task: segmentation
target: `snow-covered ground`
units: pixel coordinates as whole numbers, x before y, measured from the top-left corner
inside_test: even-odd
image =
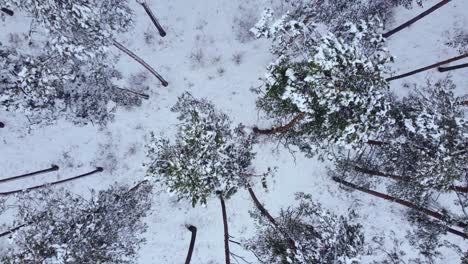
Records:
[[[190,91],[193,95],[210,99],[236,122],[241,122],[250,128],[256,125],[268,127],[269,121],[261,117],[255,107],[255,96],[249,89],[263,84],[260,80],[271,57],[269,50],[270,43],[265,40],[254,40],[246,31],[255,23],[263,8],[272,2],[265,0],[214,0],[192,1],[181,0],[163,1],[152,0],[149,4],[168,33],[165,38],[161,38],[142,8],[135,1],[136,25],[134,30],[118,39],[161,73],[170,83],[168,87],[163,87],[149,74],[146,83],[150,97],[141,107],[131,110],[119,109],[113,122],[104,127],[90,125],[82,127],[62,121],[50,126],[29,129],[26,118],[17,114],[0,112],[0,119],[8,126],[0,131],[0,165],[2,178],[37,169],[47,168],[52,163],[61,166],[60,171],[21,181],[1,184],[0,191],[7,191],[80,174],[101,166],[105,169],[103,173],[63,185],[78,193],[87,193],[90,188],[103,189],[113,182],[133,183],[142,180],[146,173],[142,165],[145,160],[145,143],[150,131],[169,137],[174,134],[176,119],[169,109],[184,91]],[[405,242],[405,233],[412,228],[404,217],[404,208],[359,192],[347,193],[327,177],[325,163],[306,158],[300,153],[292,154],[274,142],[265,139],[256,147],[257,157],[254,168],[262,172],[268,167],[278,167],[277,172],[266,193],[259,186],[255,189],[259,198],[272,213],[276,214],[280,208],[294,204],[294,192],[311,193],[315,200],[336,213],[345,213],[350,207],[358,211],[368,239],[376,235],[384,236],[390,246],[392,236]],[[190,223],[199,229],[192,264],[223,263],[224,257],[222,216],[218,200],[212,200],[204,207],[192,208],[189,202],[179,202],[159,188],[155,195],[152,213],[146,220],[150,227],[145,235],[147,241],[140,251],[138,263],[184,263],[191,233],[183,226]],[[393,68],[396,73],[404,72],[454,56],[457,51],[444,45],[448,32],[454,25],[468,27],[468,0],[455,0],[442,9],[390,38],[388,45],[396,60]],[[231,234],[238,241],[249,238],[256,227],[249,214],[253,205],[246,191],[242,191],[226,202]],[[0,24],[0,41],[6,40],[10,31],[22,32],[30,25],[23,14],[16,14]],[[116,50],[111,51],[120,57],[118,68],[126,75],[122,84],[131,85],[127,80],[138,74],[147,74],[144,68]],[[436,80],[446,75],[433,70],[391,83],[397,93],[404,93],[403,83],[422,82],[428,77]],[[421,12],[421,7],[410,10],[399,8],[395,10],[394,26]],[[460,93],[466,93],[468,76],[462,70],[451,73]],[[232,251],[255,263],[255,258],[248,252],[233,244]],[[440,263],[459,263],[459,257],[448,250]],[[461,246],[466,246],[466,241],[448,234],[445,238]],[[402,247],[411,256],[417,253],[405,243]],[[1,238],[0,247],[7,246],[7,239]],[[425,6],[433,5],[437,0],[429,0]],[[153,37],[145,42],[145,34]],[[6,224],[12,219],[1,219]],[[11,197],[9,203],[15,203]]]

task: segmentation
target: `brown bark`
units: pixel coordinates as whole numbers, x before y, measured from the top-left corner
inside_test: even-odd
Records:
[[[421,212],[427,215],[442,221],[452,224],[456,225],[459,227],[464,228],[468,226],[468,224],[464,222],[458,221],[451,222],[446,216],[437,212],[419,206],[411,203],[407,201],[378,192],[361,187],[349,182],[343,180],[337,177],[333,177],[333,180],[346,186],[360,191],[389,201],[394,202],[417,211]]]
[[[118,42],[114,40],[113,43],[113,45],[139,63],[143,66],[155,76],[161,83],[164,87],[168,86],[168,82],[158,73],[148,64],[134,53]]]
[[[289,245],[292,250],[296,250],[295,242],[293,239],[289,238],[288,234],[284,232],[275,219],[266,209],[259,201],[251,187],[248,187],[248,191],[255,205],[264,217],[266,217],[271,224],[288,239],[288,241]]]
[[[438,70],[440,72],[444,72],[460,69],[468,67],[468,63],[464,63],[466,64],[461,64],[453,66],[445,67],[439,67]]]
[[[437,10],[443,6],[449,3],[451,0],[443,0],[438,3],[422,13],[406,22],[399,26],[393,29],[388,32],[383,34],[383,37],[387,38],[409,26],[413,24],[426,16]]]
[[[69,178],[44,184],[31,187],[24,189],[17,190],[5,192],[0,192],[0,196],[4,196],[19,193],[33,190],[43,188],[48,186],[52,186],[71,181],[77,179],[85,177],[103,171],[103,167],[97,167],[96,169],[90,172],[73,177]]]
[[[269,135],[279,133],[284,133],[290,130],[291,128],[305,117],[305,113],[301,112],[289,122],[285,125],[268,129],[259,129],[258,127],[254,127],[253,129],[254,133],[261,134]]]
[[[229,240],[229,235],[228,226],[226,209],[224,200],[222,196],[219,196],[221,204],[223,221],[224,231],[224,236],[225,256],[225,262],[226,264],[230,264],[230,259]]]
[[[459,104],[457,105],[468,106],[468,101],[462,101],[457,103]]]
[[[195,226],[191,225],[189,226],[187,226],[187,228],[191,233],[191,239],[188,252],[186,259],[185,264],[190,264],[191,259],[193,252],[196,238],[197,230],[197,229]]]
[[[386,79],[386,81],[392,81],[398,79],[400,79],[406,77],[422,72],[435,68],[436,68],[445,64],[446,64],[468,57],[468,53],[462,55],[454,57],[450,59],[439,62],[413,71],[399,75],[391,77]]]
[[[383,177],[392,179],[398,181],[409,181],[409,177],[404,177],[402,176],[389,174],[379,171],[361,167],[355,165],[354,168],[356,171],[371,175]],[[464,193],[468,193],[468,187],[459,186],[455,186],[453,185],[448,188],[450,190]]]
[[[165,31],[162,27],[157,19],[154,15],[150,8],[149,7],[146,2],[142,2],[141,4],[150,18],[157,29],[161,37],[165,37],[166,36],[166,32]]]
[[[2,183],[19,179],[35,175],[59,170],[59,166],[55,165],[52,165],[50,168],[33,172],[24,174],[17,176],[7,178],[3,179],[0,179],[0,183]]]

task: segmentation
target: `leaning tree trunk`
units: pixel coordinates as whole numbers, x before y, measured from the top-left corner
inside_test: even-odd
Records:
[[[50,168],[37,171],[20,175],[3,179],[0,179],[0,183],[2,183],[15,180],[40,174],[59,170],[59,166],[55,165],[52,165]]]
[[[444,72],[460,69],[468,67],[468,63],[464,63],[466,64],[455,65],[455,66],[444,67],[440,67],[438,68],[439,72]]]
[[[7,8],[1,8],[0,10],[10,16],[13,16],[14,14],[15,13],[11,10]]]
[[[447,60],[442,61],[416,70],[406,73],[388,78],[387,77],[386,81],[392,81],[398,79],[400,79],[406,77],[422,72],[435,68],[436,68],[445,64],[446,64],[468,57],[468,53],[462,55],[460,55]]]
[[[81,178],[103,171],[103,167],[97,167],[96,169],[90,172],[73,177],[69,178],[44,184],[31,187],[25,189],[13,190],[15,191],[2,192],[1,191],[0,196],[4,196],[19,193],[33,190],[43,188],[48,186],[52,186],[67,182]]]
[[[0,233],[0,238],[8,235],[11,234],[25,226],[29,225],[30,224],[32,223],[25,223],[27,224],[23,224],[15,227],[9,230],[2,233]]]
[[[258,127],[254,127],[253,129],[254,133],[261,134],[269,135],[279,133],[285,133],[291,129],[291,128],[305,117],[305,113],[301,112],[289,122],[285,125],[268,129],[259,129]]]
[[[393,29],[388,32],[383,34],[383,37],[387,38],[409,26],[413,24],[426,16],[437,10],[443,6],[449,3],[451,0],[443,0],[422,13],[406,22],[399,26],[394,29]]]
[[[155,76],[161,83],[164,87],[168,86],[168,82],[148,64],[134,53],[118,42],[114,40],[113,43],[114,46],[125,53],[133,59],[139,63],[143,66]]]
[[[286,232],[285,233],[281,227],[274,218],[259,201],[251,187],[248,187],[248,191],[255,205],[264,217],[266,217],[271,224],[288,239],[288,242],[291,249],[295,251],[296,250],[295,241],[289,237],[289,236]]]
[[[143,98],[147,100],[149,99],[149,95],[142,93],[137,92],[132,90],[118,87],[115,88],[124,92],[130,93]]]
[[[0,122],[0,128],[4,128],[5,126],[6,125],[2,122]]]
[[[191,233],[191,239],[190,243],[189,248],[186,259],[185,264],[190,264],[191,259],[193,252],[196,239],[197,229],[195,226],[191,225],[189,226],[187,226],[187,228]]]
[[[223,221],[224,231],[224,237],[225,257],[225,262],[226,264],[230,264],[230,259],[229,240],[229,234],[227,218],[226,208],[224,200],[222,196],[221,195],[219,196],[221,204]]]
[[[395,202],[399,204],[412,209],[423,213],[427,215],[447,223],[456,225],[462,228],[468,227],[468,224],[464,222],[460,221],[450,221],[450,219],[447,219],[448,217],[437,212],[419,206],[411,203],[407,201],[394,197],[378,192],[361,187],[349,182],[343,180],[337,177],[331,178],[336,182],[340,183],[346,186],[374,196],[380,198],[393,202]],[[455,233],[449,230],[448,231],[457,235],[461,235],[459,233]]]
[[[356,165],[355,164],[354,168],[356,171],[370,175],[375,176],[383,177],[391,179],[398,181],[410,181],[410,177],[405,177],[398,175],[389,174],[376,170],[374,170],[367,168],[360,167]],[[465,193],[468,193],[468,187],[458,186],[452,185],[448,187],[449,190],[454,191]]]
[[[153,13],[145,1],[140,2],[140,3],[143,7],[157,29],[161,37],[165,37],[166,36],[166,32],[165,31],[162,27],[157,19],[154,15]]]

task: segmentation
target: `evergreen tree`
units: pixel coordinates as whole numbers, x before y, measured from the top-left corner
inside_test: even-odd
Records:
[[[71,57],[77,60],[95,60],[104,56],[109,46],[113,45],[113,39],[116,34],[127,32],[132,26],[132,12],[128,5],[128,0],[70,0],[60,1],[38,0],[6,0],[5,4],[11,6],[15,7],[32,15],[33,21],[43,27],[47,33],[48,43],[47,48],[52,51],[57,53],[61,56]]]
[[[241,188],[247,188],[251,183],[251,166],[255,155],[252,151],[252,147],[255,142],[254,137],[244,131],[244,126],[240,124],[232,129],[232,124],[227,115],[217,110],[211,103],[204,99],[198,100],[186,91],[171,110],[178,113],[180,122],[174,144],[167,139],[156,139],[153,133],[147,148],[147,156],[150,161],[147,165],[147,176],[152,177],[166,186],[170,192],[175,193],[179,199],[189,199],[194,207],[197,203],[205,204],[210,197],[216,196],[228,199]]]
[[[455,85],[448,79],[444,79],[433,84],[429,83],[423,88],[414,90],[410,95],[395,102],[390,113],[391,117],[395,121],[394,125],[388,128],[382,136],[386,143],[378,146],[368,146],[353,156],[349,157],[342,157],[337,163],[338,177],[359,178],[362,183],[374,182],[373,176],[379,176],[391,179],[388,189],[390,193],[401,198],[417,201],[424,205],[431,196],[444,192],[456,191],[464,193],[468,191],[464,187],[468,184],[464,175],[468,169],[466,162],[468,158],[468,147],[466,137],[468,130],[468,124],[463,107],[458,102],[463,99],[454,95]],[[468,202],[463,198],[460,206],[466,206]]]
[[[143,185],[131,192],[124,186],[114,186],[108,189],[93,194],[92,198],[88,200],[64,190],[53,192],[49,190],[29,193],[19,198],[18,218],[27,225],[14,232],[11,239],[14,246],[2,257],[2,263],[10,264],[17,263],[25,264],[42,263],[135,263],[136,252],[143,240],[139,235],[146,230],[146,226],[141,220],[146,214],[150,206],[151,185]]]
[[[45,124],[52,123],[59,118],[65,118],[75,123],[84,124],[90,122],[100,124],[104,124],[112,119],[116,106],[130,107],[141,103],[141,98],[138,94],[130,93],[114,84],[113,81],[121,78],[120,73],[115,69],[100,62],[74,63],[61,57],[45,53],[38,55],[24,55],[19,53],[11,48],[0,46],[0,99],[1,107],[7,111],[15,111],[25,114],[33,124],[41,123]]]
[[[364,237],[361,225],[355,222],[356,214],[351,211],[348,216],[337,216],[325,209],[318,203],[313,202],[310,195],[299,193],[295,198],[300,202],[298,206],[281,210],[278,220],[281,227],[284,232],[279,232],[261,217],[254,214],[259,223],[258,230],[256,237],[248,241],[246,245],[247,249],[252,250],[262,263],[281,264],[285,264],[334,263],[338,264],[351,263],[359,263],[360,256],[364,254]],[[295,249],[290,249],[289,242],[290,237],[295,241]],[[287,237],[283,234],[287,233]]]
[[[331,145],[354,149],[378,136],[389,122],[388,113],[390,102],[389,86],[383,76],[386,72],[387,64],[393,60],[384,46],[384,40],[380,34],[381,25],[377,19],[355,25],[350,23],[344,25],[335,33],[330,32],[316,41],[314,37],[304,45],[300,43],[288,43],[287,48],[273,45],[273,52],[280,57],[269,66],[264,86],[255,91],[260,95],[256,105],[279,125],[285,120],[293,120],[279,129],[270,131],[288,144],[295,144],[308,155],[313,155],[320,149],[329,149]],[[284,26],[278,32],[275,26],[271,31],[279,41],[283,35],[300,36],[305,28],[310,31],[310,27]],[[266,132],[257,128],[258,133]],[[303,51],[293,47],[300,46]],[[317,30],[311,30],[318,36]],[[291,33],[284,33],[288,29]]]

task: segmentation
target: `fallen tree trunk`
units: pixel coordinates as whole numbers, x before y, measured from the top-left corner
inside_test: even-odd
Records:
[[[139,57],[134,53],[118,42],[114,40],[113,45],[125,53],[133,59],[139,63],[143,66],[155,76],[161,83],[164,87],[168,87],[168,83],[161,75],[142,59]]]
[[[185,264],[190,264],[192,255],[193,253],[195,243],[196,239],[197,229],[195,226],[191,225],[190,225],[186,227],[191,233],[191,239],[190,243],[189,248],[186,259]]]
[[[406,73],[388,78],[387,77],[386,81],[392,81],[398,79],[400,79],[406,77],[422,72],[435,68],[436,68],[445,64],[446,64],[468,57],[468,53],[462,55],[460,55],[447,60],[442,61],[416,70]]]
[[[59,166],[55,165],[52,165],[50,168],[37,171],[20,175],[3,179],[0,179],[0,183],[2,183],[19,179],[32,176],[35,175],[59,170]]]
[[[423,213],[427,215],[447,223],[456,225],[459,227],[464,228],[468,226],[468,224],[464,222],[458,221],[452,221],[446,216],[437,212],[419,206],[404,200],[394,197],[388,195],[361,187],[349,182],[343,180],[337,177],[331,178],[336,182],[337,182],[346,186],[374,196],[388,201],[395,202],[399,204],[412,209]],[[466,234],[465,237],[466,239]]]
[[[408,27],[421,19],[437,10],[443,6],[449,3],[451,0],[443,0],[422,13],[406,22],[395,28],[386,33],[383,34],[383,37],[387,38],[402,30],[407,27]]]
[[[2,192],[1,191],[0,196],[4,196],[19,193],[33,190],[43,188],[48,186],[52,186],[71,181],[77,179],[85,177],[103,171],[103,167],[97,167],[96,169],[90,172],[73,177],[69,178],[44,184],[31,187],[25,189],[21,189],[7,192]]]

